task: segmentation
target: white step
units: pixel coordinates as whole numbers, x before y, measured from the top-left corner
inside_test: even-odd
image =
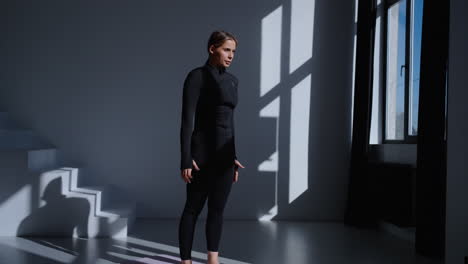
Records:
[[[100,186],[80,186],[79,183],[83,170],[86,174],[86,169],[69,167],[67,168],[61,168],[70,172],[70,192],[75,195],[90,196],[94,196],[94,209],[96,217],[107,217],[111,224],[103,228],[108,230],[113,237],[117,236],[122,237],[124,233],[126,233],[133,223],[135,219],[136,204],[131,201],[123,201],[115,198],[120,196],[112,185]],[[116,233],[115,228],[110,228],[123,224],[118,221],[114,223],[113,221],[120,218],[125,220],[125,226],[126,224],[125,232]],[[108,236],[107,233],[101,230],[95,234],[98,236]]]
[[[59,236],[94,237],[126,237],[130,226],[134,220],[135,208],[131,203],[112,203],[106,208],[100,208],[99,198],[105,188],[94,187],[93,189],[77,188],[71,192],[72,182],[78,172],[77,168],[65,168],[44,172],[38,175],[38,179],[32,186],[23,184],[23,188],[4,203],[0,204],[0,213],[3,225],[0,225],[0,236],[13,236],[17,235],[28,236]],[[31,199],[38,201],[35,208],[31,206]]]
[[[129,229],[133,224],[135,217],[136,203],[129,201],[125,201],[114,199],[120,196],[116,191],[110,184],[106,186],[84,186],[75,188],[73,192],[78,193],[95,195],[96,199],[96,216],[102,216],[112,218],[116,217],[127,218],[128,222]]]
[[[136,215],[136,203],[129,201],[125,202],[111,202],[107,207],[103,207],[100,211],[106,214],[118,215],[119,217],[127,219],[127,226],[128,230],[131,230],[135,221]]]
[[[0,112],[0,129],[19,129],[19,126],[12,120],[7,112]]]
[[[42,139],[38,136],[31,130],[19,129],[0,129],[0,150],[15,150],[19,149],[28,150],[41,149],[48,148],[52,148],[53,146]]]
[[[0,168],[24,168],[30,171],[41,171],[56,168],[59,161],[59,152],[53,148],[48,149],[26,150],[17,149],[17,150],[0,150]]]
[[[9,117],[8,113],[0,111],[0,179],[4,180],[0,184],[0,214],[2,218],[0,226],[0,236],[15,236],[20,235],[47,236],[114,237],[126,237],[130,226],[134,223],[135,215],[135,203],[120,200],[121,194],[113,189],[111,185],[82,187],[82,176],[88,170],[71,167],[57,167],[61,162],[58,150],[37,135],[33,131],[19,128]]]

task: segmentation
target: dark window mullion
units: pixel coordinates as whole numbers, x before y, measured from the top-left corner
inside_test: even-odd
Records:
[[[387,98],[386,93],[387,95],[387,43],[388,37],[387,39],[388,25],[388,9],[390,5],[387,0],[382,0],[383,7],[382,18],[382,27],[381,34],[383,34],[382,45],[383,52],[381,58],[384,58],[381,60],[382,66],[382,84],[383,98],[382,103],[383,101],[382,113],[383,117],[381,119],[383,123],[382,128],[382,139],[383,145],[387,143],[386,133],[387,113],[387,106],[386,102]]]
[[[392,5],[400,1],[401,0],[386,0],[387,3],[386,8],[386,9]]]
[[[405,45],[405,80],[404,84],[405,86],[404,105],[405,103],[404,109],[405,113],[404,114],[404,142],[409,141],[408,125],[409,115],[409,68],[411,67],[409,64],[411,54],[410,53],[410,37],[411,31],[410,33],[411,23],[411,4],[412,0],[407,0],[406,7],[406,29],[405,36],[406,34]]]

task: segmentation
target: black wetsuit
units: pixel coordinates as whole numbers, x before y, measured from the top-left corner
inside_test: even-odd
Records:
[[[204,66],[196,68],[189,72],[185,80],[183,89],[182,120],[180,133],[181,149],[181,169],[192,168],[192,175],[191,183],[186,183],[187,198],[179,225],[179,247],[182,260],[190,259],[194,232],[198,216],[204,205],[208,198],[208,213],[206,225],[207,250],[217,252],[221,235],[224,209],[230,192],[234,176],[234,160],[237,159],[235,147],[234,130],[234,110],[237,103],[237,87],[238,81],[235,76],[227,72],[224,67],[213,67],[207,61]],[[195,170],[192,166],[192,159],[195,160],[200,170]]]

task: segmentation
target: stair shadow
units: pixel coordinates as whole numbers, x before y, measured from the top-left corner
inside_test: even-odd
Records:
[[[62,194],[62,178],[56,178],[48,184],[41,199],[46,202],[45,206],[33,210],[32,213],[22,220],[17,230],[17,236],[37,236],[47,234],[47,236],[59,236],[72,237],[73,235],[82,236],[88,233],[87,231],[88,225],[88,218],[90,211],[90,207],[89,203],[86,199],[78,198],[68,198]]]

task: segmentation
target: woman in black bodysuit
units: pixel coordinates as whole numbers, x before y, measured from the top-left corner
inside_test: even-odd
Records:
[[[186,183],[186,201],[179,225],[179,240],[180,256],[183,264],[191,263],[191,251],[196,221],[207,199],[208,201],[208,212],[205,230],[207,243],[208,257],[208,264],[218,264],[218,250],[222,229],[224,208],[228,198],[232,184],[238,180],[238,168],[245,168],[237,159],[235,147],[234,126],[234,110],[237,104],[237,78],[225,70],[232,62],[237,45],[237,39],[230,33],[223,31],[216,31],[211,34],[207,46],[209,57],[205,64],[190,71],[184,81],[180,137],[181,145],[181,177]]]

